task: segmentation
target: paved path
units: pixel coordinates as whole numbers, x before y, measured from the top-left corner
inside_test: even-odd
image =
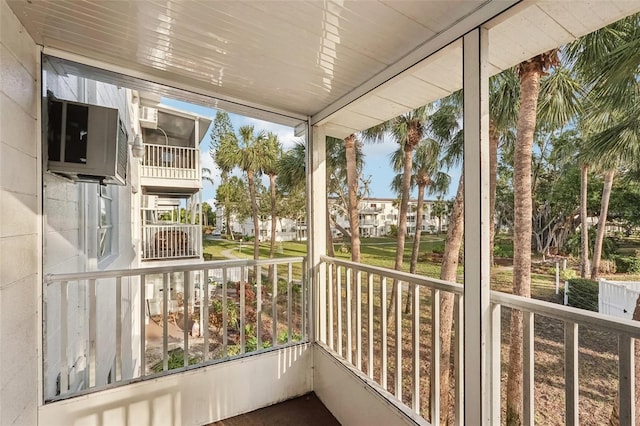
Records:
[[[237,250],[237,248],[230,248],[232,249],[225,250],[221,252],[221,255],[229,259],[241,259],[234,254],[233,255],[233,251]]]

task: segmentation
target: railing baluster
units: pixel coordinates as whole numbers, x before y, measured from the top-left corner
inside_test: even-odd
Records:
[[[122,277],[116,277],[115,300],[115,311],[116,342],[115,375],[115,381],[118,382],[122,380],[122,308],[121,304],[122,300]]]
[[[431,368],[431,423],[435,425],[440,425],[440,358],[441,354],[440,335],[440,290],[433,288],[431,298],[431,318],[432,338],[431,345],[432,345]]]
[[[272,285],[273,289],[272,294],[272,346],[274,347],[278,346],[277,326],[278,310],[277,302],[278,294],[278,277],[277,264],[273,264],[273,270]]]
[[[345,303],[346,315],[346,352],[347,350],[346,357],[348,363],[353,364],[353,356],[352,352],[353,348],[352,341],[352,310],[353,306],[352,295],[352,288],[351,290],[352,282],[351,277],[353,270],[349,268],[345,269],[346,289],[346,299]]]
[[[184,292],[183,301],[183,337],[184,341],[183,346],[183,366],[188,368],[189,362],[189,331],[190,333],[189,324],[189,301],[190,303],[191,272],[185,271],[183,274],[183,288]]]
[[[246,345],[246,339],[245,330],[246,320],[245,316],[246,312],[245,288],[245,284],[247,280],[248,272],[246,267],[242,267],[239,288],[239,293],[238,295],[240,303],[240,311],[239,315],[240,317],[240,352],[241,354],[245,353]]]
[[[463,325],[464,317],[463,304],[464,306],[464,296],[460,294],[456,294],[454,304],[454,328],[455,332],[454,361],[455,383],[455,425],[460,426],[464,424],[464,386],[463,382],[464,374],[464,364],[463,360],[464,348],[464,338],[462,334],[464,329]]]
[[[579,424],[579,414],[578,407],[579,393],[578,370],[578,324],[567,320],[565,323],[565,397],[566,425],[575,425]]]
[[[69,391],[69,367],[67,350],[68,348],[68,282],[63,280],[60,284],[60,315],[61,319],[60,336],[60,394],[63,395]]]
[[[636,400],[635,399],[635,340],[628,335],[624,334],[619,334],[618,339],[619,369],[619,382],[618,386],[619,398],[619,425],[635,425],[636,416],[635,409]]]
[[[327,295],[328,303],[328,344],[330,349],[334,351],[334,314],[333,291],[334,273],[335,265],[331,264],[327,264],[327,277],[328,281],[327,286],[328,290],[328,297]]]
[[[500,424],[501,411],[500,408],[501,382],[501,305],[496,303],[492,305],[491,314],[491,319],[492,335],[497,337],[493,338],[491,343],[492,347],[491,348],[492,357],[491,362],[491,390],[492,394],[491,415],[492,424]]]
[[[374,307],[373,292],[374,276],[372,273],[368,273],[367,277],[368,279],[367,295],[368,301],[368,331],[367,335],[368,339],[368,363],[367,370],[369,378],[373,380],[374,376],[373,367],[374,369],[374,351],[373,347],[374,341],[373,335],[374,331],[374,326],[373,317]]]
[[[223,345],[223,357],[227,358],[228,354],[228,318],[227,295],[228,297],[227,288],[227,274],[228,268],[224,267],[222,271],[222,315]]]
[[[413,411],[419,414],[421,409],[420,404],[421,389],[420,382],[420,293],[419,286],[413,284],[412,289],[412,299],[413,303],[412,310],[412,364],[413,378],[412,401],[412,405]],[[433,346],[435,352],[435,346]]]
[[[344,356],[342,349],[342,297],[341,280],[342,276],[340,267],[336,267],[336,287],[337,316],[337,352],[340,356]]]
[[[401,298],[403,281],[396,281],[395,292],[396,290],[395,299],[396,304],[395,309],[395,333],[396,337],[395,372],[395,394],[397,399],[402,401],[402,326],[402,302]]]
[[[89,387],[96,387],[96,375],[97,361],[96,357],[97,345],[97,320],[96,316],[97,312],[97,303],[96,299],[97,295],[97,284],[95,279],[91,279],[88,281],[89,287]]]
[[[302,335],[303,339],[307,339],[309,336],[309,323],[311,327],[315,326],[314,319],[310,317],[316,313],[311,309],[307,308],[312,305],[313,292],[308,287],[309,285],[307,277],[307,271],[308,265],[305,257],[302,261],[301,283],[302,289],[301,293],[302,313]]]
[[[145,347],[146,335],[146,324],[147,320],[146,313],[147,309],[146,282],[146,275],[142,274],[140,277],[140,316],[139,320],[140,334],[140,370],[140,377],[144,377],[146,374],[146,351]]]
[[[529,426],[534,424],[535,407],[534,402],[534,336],[534,313],[529,311],[523,311],[523,393],[524,425]]]
[[[203,289],[203,293],[201,299],[201,305],[200,310],[201,322],[203,326],[201,332],[203,339],[204,346],[203,349],[203,361],[206,362],[209,358],[209,296],[210,292],[209,285],[209,270],[205,268],[202,272],[202,280],[203,284],[201,286]]]
[[[381,282],[381,333],[382,349],[381,372],[381,384],[384,390],[388,390],[387,376],[388,372],[388,361],[387,363],[388,355],[387,330],[387,311],[386,307],[387,303],[387,286],[386,277],[382,277]]]
[[[287,287],[287,330],[288,332],[287,343],[290,344],[292,340],[292,264],[290,261],[288,264]]]
[[[262,286],[261,282],[262,278],[262,269],[259,264],[257,268],[256,285],[256,331],[257,347],[258,349],[262,348]]]
[[[355,300],[356,304],[356,368],[361,371],[362,369],[362,299],[361,276],[361,272],[359,269],[356,273],[356,296]]]
[[[163,371],[168,371],[168,327],[169,305],[169,273],[164,273],[163,276],[163,342]]]

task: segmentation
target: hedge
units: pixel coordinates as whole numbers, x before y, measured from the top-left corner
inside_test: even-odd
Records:
[[[575,278],[567,281],[569,283],[568,292],[568,305],[574,307],[598,312],[598,303],[599,285],[597,281],[588,280],[588,279]]]

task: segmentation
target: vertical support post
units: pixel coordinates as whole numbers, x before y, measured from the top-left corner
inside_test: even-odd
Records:
[[[491,340],[491,352],[493,355],[491,358],[491,393],[492,397],[491,406],[491,415],[492,421],[496,424],[500,424],[501,414],[501,401],[499,396],[501,395],[501,333],[501,304],[493,304],[491,307],[491,318],[492,336],[496,336],[496,338]]]
[[[326,254],[327,237],[326,216],[326,134],[323,126],[308,126],[307,131],[307,202],[308,222],[307,239],[308,243],[309,273],[312,302],[310,306],[313,311],[310,341],[326,341],[326,268],[321,264],[320,257]]]
[[[635,409],[636,402],[635,397],[635,340],[628,335],[622,334],[618,336],[619,370],[619,424],[624,425],[635,425],[636,416]]]
[[[431,368],[431,423],[435,425],[440,425],[440,357],[441,353],[440,340],[440,290],[432,289],[431,306],[432,345]]]
[[[169,310],[168,306],[169,296],[169,274],[164,272],[163,277],[163,319],[162,317],[163,325],[163,371],[168,371],[168,320]]]
[[[118,276],[116,279],[115,298],[115,306],[116,310],[115,315],[116,341],[115,368],[114,381],[118,382],[122,380],[122,277]]]
[[[333,313],[334,307],[333,298],[333,277],[335,269],[336,269],[334,264],[327,264],[327,281],[328,295],[327,293],[328,302],[326,307],[328,311],[328,342],[326,340],[323,342],[328,343],[329,349],[334,350],[334,318]],[[325,307],[320,306],[321,310],[325,310]]]
[[[292,263],[290,262],[288,263],[287,284],[287,337],[287,343],[291,345],[293,332],[292,327],[292,318],[293,314],[292,295]],[[258,346],[259,350],[261,347],[259,344]]]
[[[374,328],[374,324],[373,320],[374,310],[373,292],[374,276],[370,271],[368,274],[368,285],[367,289],[368,291],[367,295],[368,303],[368,349],[367,353],[368,359],[368,364],[367,369],[368,377],[373,380],[374,376],[373,370],[374,366],[374,340],[373,336]]]
[[[274,347],[278,346],[278,337],[277,333],[278,319],[278,308],[277,304],[278,296],[278,277],[277,264],[273,264],[272,292],[272,346]]]
[[[189,322],[189,306],[191,299],[191,272],[186,270],[183,274],[183,292],[184,294],[183,301],[183,362],[184,360],[183,366],[188,368],[189,354],[189,335],[190,331]]]
[[[395,346],[396,351],[395,358],[395,395],[398,400],[402,400],[402,385],[403,381],[402,354],[403,339],[402,332],[402,288],[404,283],[401,281],[397,281],[395,300],[396,305],[395,308],[395,339],[396,337]]]
[[[352,305],[353,301],[352,292],[352,276],[353,270],[349,268],[345,268],[346,290],[346,300],[345,304],[346,312],[346,359],[348,363],[353,364],[352,355],[353,350],[352,321]]]
[[[240,306],[239,310],[240,332],[240,352],[241,354],[245,353],[246,345],[245,324],[246,326],[246,287],[245,287],[248,283],[248,268],[244,265],[241,269],[241,273],[239,285],[238,293]],[[274,314],[274,329],[276,326],[276,318]],[[274,283],[274,296],[275,294],[275,289],[277,287]],[[274,269],[274,276],[278,275]],[[276,340],[274,340],[274,348],[276,345]],[[275,302],[275,295],[274,297],[274,304]],[[275,308],[273,312],[276,312]]]
[[[484,28],[477,28],[465,35],[463,39],[464,134],[464,200],[465,204],[464,221],[465,234],[464,239],[465,254],[464,271],[465,292],[464,305],[465,394],[464,399],[466,419],[474,419],[478,425],[492,425],[491,400],[500,396],[491,394],[491,352],[490,267],[489,241],[490,229],[489,192],[489,143],[488,132],[489,118],[488,61],[488,30]]]
[[[362,303],[361,272],[359,269],[356,273],[356,278],[355,282],[356,288],[356,295],[355,299],[356,305],[356,368],[360,371],[362,371]]]
[[[223,357],[227,358],[228,354],[228,291],[227,287],[228,271],[227,267],[224,267],[222,274],[222,314],[223,346]]]
[[[68,282],[63,280],[60,284],[60,316],[61,320],[60,327],[60,394],[63,395],[67,393],[69,389],[69,367],[67,350],[68,344]],[[45,287],[45,291],[47,291],[48,287]]]
[[[419,415],[421,410],[420,401],[420,355],[421,351],[420,340],[420,286],[414,284],[410,290],[412,294],[412,365],[413,378],[412,401],[412,405],[413,411]],[[433,352],[438,354],[437,358],[439,359],[439,350],[436,351],[434,346]]]
[[[534,313],[529,311],[523,311],[523,406],[524,416],[523,421],[525,426],[530,426],[534,425],[535,410],[534,391]]]
[[[146,309],[147,303],[146,294],[146,275],[140,275],[140,317],[139,321],[140,333],[140,377],[144,377],[146,374],[146,348],[145,350],[146,342]]]
[[[88,281],[89,289],[89,366],[89,387],[91,388],[96,386],[97,372],[97,325],[97,286],[95,278]]]
[[[578,324],[573,322],[565,322],[565,399],[566,425],[579,425],[579,412],[578,407],[579,393],[578,360]]]
[[[341,278],[342,276],[340,267],[336,265],[336,284],[337,318],[337,351],[340,356],[344,355],[342,351],[342,293]]]
[[[381,315],[381,339],[382,343],[381,372],[381,385],[384,390],[388,390],[387,384],[388,358],[387,328],[388,327],[387,314],[387,286],[386,277],[381,277],[381,301],[380,305]]]
[[[257,348],[260,349],[262,348],[262,287],[261,281],[262,277],[262,268],[259,264],[257,267],[256,286],[256,328]]]
[[[209,270],[205,268],[202,272],[202,282],[201,287],[203,290],[203,292],[200,310],[201,322],[202,323],[201,332],[203,339],[204,346],[203,347],[203,361],[206,362],[209,357],[209,287]]]
[[[454,349],[455,377],[455,425],[460,426],[464,425],[464,388],[463,384],[464,374],[464,365],[463,361],[464,345],[463,328],[464,316],[463,308],[464,302],[464,295],[455,295],[454,313],[455,343]]]

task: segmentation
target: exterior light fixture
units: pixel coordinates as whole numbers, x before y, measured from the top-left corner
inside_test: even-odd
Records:
[[[134,140],[132,144],[132,154],[134,158],[143,158],[145,154],[145,149],[140,136],[136,135]]]

